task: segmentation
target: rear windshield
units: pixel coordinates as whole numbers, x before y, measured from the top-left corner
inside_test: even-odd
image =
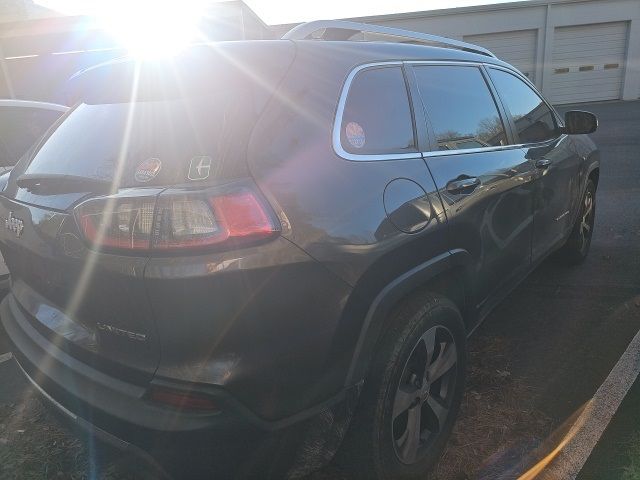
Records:
[[[56,130],[52,133],[33,158],[26,170],[25,174],[62,174],[114,181],[120,187],[176,184],[205,181],[218,175],[226,158],[242,156],[242,148],[246,143],[245,133],[250,111],[250,98],[237,92],[221,92],[197,100],[187,99],[125,103],[95,104],[79,104]]]

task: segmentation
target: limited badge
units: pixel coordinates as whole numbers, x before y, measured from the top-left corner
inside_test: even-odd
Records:
[[[346,125],[345,130],[346,138],[353,147],[358,148],[362,148],[365,143],[365,134],[363,129],[361,125],[355,122],[350,122]]]
[[[143,183],[149,182],[151,180],[156,177],[160,170],[162,165],[161,161],[157,158],[150,158],[145,160],[138,165],[135,171],[134,177],[136,181]]]
[[[189,168],[188,177],[189,180],[202,180],[206,179],[210,176],[213,162],[211,156],[196,156],[191,159]]]

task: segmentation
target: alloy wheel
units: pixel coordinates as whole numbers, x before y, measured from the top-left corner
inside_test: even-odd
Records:
[[[429,448],[443,429],[449,414],[455,389],[458,354],[454,338],[450,331],[443,326],[435,326],[426,331],[415,344],[404,367],[393,402],[392,423],[392,431],[395,454],[403,464],[412,464],[417,462],[428,452]]]
[[[583,207],[581,215],[580,232],[581,249],[584,249],[590,238],[593,230],[594,216],[594,210],[593,193],[589,190],[587,190],[584,199]]]

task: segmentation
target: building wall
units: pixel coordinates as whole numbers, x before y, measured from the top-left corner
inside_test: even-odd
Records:
[[[76,72],[96,64],[126,55],[127,50],[94,19],[89,17],[70,17],[32,18],[36,15],[15,18],[7,15],[7,8],[3,8],[2,2],[8,0],[0,0],[0,98],[14,98],[66,103],[67,98],[67,80]],[[212,4],[198,27],[208,41],[255,39],[269,38],[271,32],[255,13],[240,0]],[[15,3],[30,5],[31,0],[9,0]]]
[[[586,51],[591,48],[589,42],[597,41],[598,24],[617,22],[627,22],[625,43],[622,49],[626,51],[624,61],[618,98],[628,100],[640,98],[640,0],[531,0],[521,2],[431,11],[358,18],[353,20],[445,36],[461,40],[474,40],[470,37],[505,32],[505,37],[526,31],[535,33],[534,72],[529,76],[543,92],[551,98],[554,94],[554,79],[558,65],[553,66],[554,53],[559,47],[555,46],[557,28],[572,26],[591,26],[583,30],[593,33],[594,39],[584,39]],[[578,67],[571,67],[571,74],[576,78],[591,78],[589,73],[574,74]],[[576,56],[589,65],[588,54],[576,52]],[[606,53],[600,57],[595,69],[602,69]],[[278,34],[288,30],[291,25],[275,27]],[[565,98],[556,91],[555,98]],[[509,60],[508,54],[497,54]],[[607,75],[591,75],[602,79]],[[594,100],[586,97],[580,101]]]

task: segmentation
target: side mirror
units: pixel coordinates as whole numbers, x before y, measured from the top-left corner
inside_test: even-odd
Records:
[[[592,113],[584,111],[574,110],[565,113],[564,117],[565,121],[564,133],[569,134],[587,134],[595,132],[598,126],[598,121],[596,116]]]

